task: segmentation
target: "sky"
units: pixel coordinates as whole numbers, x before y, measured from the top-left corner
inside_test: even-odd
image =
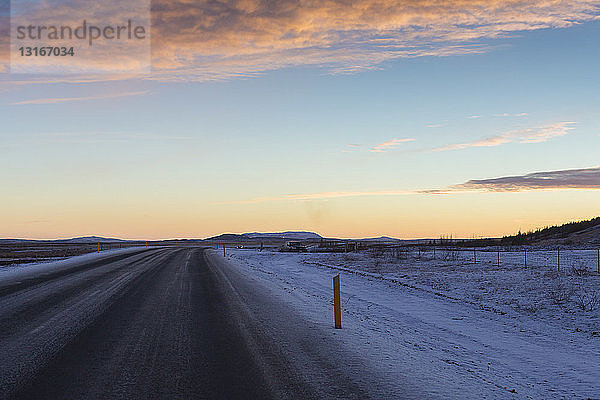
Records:
[[[394,2],[369,0],[313,2],[240,0],[216,3],[195,1],[154,1],[151,10],[151,47],[147,47],[151,70],[140,73],[136,54],[119,60],[109,46],[99,45],[92,71],[70,59],[79,73],[16,73],[15,57],[9,57],[11,6],[0,0],[0,237],[43,239],[95,235],[136,239],[201,238],[227,232],[310,230],[326,236],[354,238],[386,235],[401,238],[498,236],[600,215],[600,50],[600,1],[495,0]],[[85,0],[70,1],[69,24],[86,18]],[[101,10],[103,18],[127,15],[124,10]]]

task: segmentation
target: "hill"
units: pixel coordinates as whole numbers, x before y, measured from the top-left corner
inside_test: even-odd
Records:
[[[228,233],[205,239],[208,241],[240,241],[273,240],[319,240],[323,238],[318,234],[313,232],[297,231],[288,231],[284,232],[266,233],[257,232],[238,234],[234,234]]]
[[[253,239],[279,239],[302,240],[318,240],[323,238],[318,234],[313,232],[299,231],[286,231],[288,232],[270,233],[261,233],[257,232],[249,233],[244,233],[243,236]]]
[[[99,243],[112,242],[110,243],[119,242],[126,242],[126,240],[113,238],[107,238],[96,236],[88,236],[84,237],[80,237],[65,239],[51,239],[47,240],[33,239],[0,239],[0,243],[26,243],[30,242],[47,243],[63,243],[82,244]]]
[[[570,222],[562,225],[546,227],[525,233],[520,232],[516,235],[503,237],[501,241],[504,244],[518,245],[529,244],[554,244],[577,245],[593,245],[600,244],[600,216],[592,219],[575,222]]]

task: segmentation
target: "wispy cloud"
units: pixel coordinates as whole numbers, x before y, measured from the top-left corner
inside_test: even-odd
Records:
[[[352,153],[360,150],[362,146],[360,144],[350,143],[352,144],[348,144],[344,150],[341,151],[344,153]]]
[[[193,2],[186,0],[159,0],[154,3],[153,38],[160,38],[154,49],[155,64],[167,72],[182,67],[188,74],[204,76],[217,65],[220,72],[254,73],[284,66],[303,64],[322,65],[336,74],[371,69],[390,59],[432,55],[471,54],[490,50],[480,41],[495,38],[503,38],[520,31],[565,27],[595,18],[600,5],[596,0],[555,1],[551,0],[531,0],[525,3],[519,0],[414,0],[406,3],[393,0],[357,0],[350,4],[341,0],[308,3],[291,0],[268,2],[257,0],[209,2]]]
[[[225,201],[217,203],[225,205],[232,204],[254,204],[267,202],[284,201],[318,200],[355,197],[397,196],[408,195],[434,195],[455,194],[463,192],[516,192],[538,190],[600,190],[600,166],[588,168],[540,172],[505,177],[486,179],[475,179],[459,184],[453,185],[440,189],[404,190],[378,190],[356,191],[337,191],[295,194],[285,194],[274,196],[260,197],[244,200]]]
[[[418,193],[419,192],[404,190],[382,190],[378,191],[338,191],[313,193],[295,194],[288,194],[277,196],[261,197],[245,200],[227,201],[216,203],[219,204],[252,204],[277,201],[310,200],[317,200],[354,197],[381,196],[392,196],[412,194]]]
[[[528,143],[539,143],[544,142],[552,138],[567,135],[570,130],[574,129],[572,126],[575,122],[559,122],[538,127],[512,131],[502,134],[488,137],[474,141],[451,144],[439,147],[433,149],[433,151],[447,151],[478,147],[493,147],[514,142],[527,144]]]
[[[479,190],[499,192],[512,191],[521,191],[551,189],[600,189],[600,167],[592,167],[591,168],[564,170],[532,173],[521,175],[479,180],[470,180],[464,183],[452,186],[449,188],[448,192]]]
[[[26,100],[17,102],[9,103],[9,105],[16,105],[49,104],[54,104],[75,102],[95,100],[99,100],[124,97],[137,96],[144,95],[149,93],[149,91],[137,91],[135,92],[127,92],[115,94],[110,94],[98,96],[73,97],[53,98],[46,98]]]
[[[400,58],[483,53],[494,47],[490,39],[506,38],[519,32],[551,28],[564,28],[597,19],[600,6],[599,0],[530,0],[526,2],[519,0],[414,0],[410,1],[376,0],[298,2],[294,0],[267,2],[260,0],[225,0],[221,1],[157,0],[152,2],[152,50],[153,72],[150,78],[166,81],[179,80],[211,80],[253,76],[271,70],[302,65],[313,65],[323,67],[333,73],[346,73],[377,68],[385,61]],[[83,0],[68,1],[71,10],[78,11],[69,14],[73,21],[80,23],[87,9],[79,3]],[[110,66],[110,53],[106,53],[104,63]],[[4,53],[5,65],[8,59]]]
[[[517,113],[513,114],[509,113],[495,114],[494,117],[502,117],[506,118],[511,117],[524,117],[528,116],[528,113],[521,112],[523,113]]]
[[[374,146],[369,150],[372,152],[377,152],[379,153],[389,151],[394,149],[398,146],[403,143],[412,142],[416,140],[417,139],[411,138],[405,138],[403,139],[392,139],[388,141],[378,144]]]
[[[267,202],[288,201],[320,200],[353,197],[398,196],[407,195],[432,195],[455,194],[463,192],[515,192],[537,190],[561,190],[565,189],[590,190],[600,190],[600,167],[592,167],[588,168],[531,173],[523,175],[478,180],[474,179],[461,184],[454,185],[440,189],[406,190],[378,190],[356,191],[339,191],[293,194],[284,194],[276,196],[259,197],[245,200],[224,201],[216,204],[228,205],[239,204],[255,204]]]

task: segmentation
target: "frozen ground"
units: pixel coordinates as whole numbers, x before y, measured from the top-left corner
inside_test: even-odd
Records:
[[[142,246],[119,249],[104,250],[100,252],[91,252],[86,254],[55,260],[40,261],[31,263],[12,264],[0,266],[0,281],[4,281],[10,279],[20,279],[29,276],[34,276],[47,273],[59,271],[65,269],[71,268],[82,263],[96,261],[115,255],[132,253],[137,252],[144,248]]]
[[[480,253],[474,265],[471,254],[433,253],[373,251],[347,254],[258,252],[253,250],[230,250],[226,258],[235,266],[263,286],[265,290],[293,308],[311,323],[329,327],[333,324],[331,277],[339,272],[342,278],[343,330],[331,332],[345,345],[351,347],[390,380],[409,380],[426,396],[431,398],[600,399],[600,345],[597,296],[600,281],[595,271],[595,252],[561,256],[562,270],[556,273],[556,255],[551,251],[528,254],[528,267],[524,267],[521,252],[502,253],[500,268],[495,253]],[[586,265],[587,272],[581,271],[581,265]]]
[[[593,336],[600,336],[600,276],[597,272],[597,252],[593,250],[563,250],[560,254],[560,270],[558,263],[559,255],[556,250],[538,250],[502,252],[476,250],[449,251],[437,249],[436,253],[414,250],[372,250],[356,253],[312,254],[304,257],[302,262],[319,264],[369,274],[412,286],[499,313],[525,317],[557,324],[561,327],[584,332]]]

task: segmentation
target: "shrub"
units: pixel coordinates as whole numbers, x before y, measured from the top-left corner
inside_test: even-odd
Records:
[[[586,311],[592,311],[597,308],[600,304],[600,294],[597,290],[593,289],[588,289],[580,288],[575,294],[575,303],[581,310]]]
[[[573,286],[572,285],[561,280],[556,280],[553,284],[549,286],[549,292],[548,294],[553,303],[559,305],[564,303],[570,299],[574,292]]]

